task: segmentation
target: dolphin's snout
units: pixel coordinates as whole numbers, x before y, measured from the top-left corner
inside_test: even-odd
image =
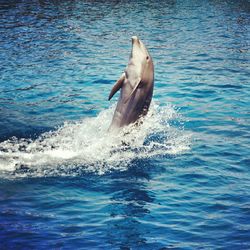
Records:
[[[132,44],[136,43],[135,42],[139,43],[140,41],[138,37],[136,36],[132,36]]]

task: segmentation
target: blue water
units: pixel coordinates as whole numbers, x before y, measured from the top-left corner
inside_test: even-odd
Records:
[[[56,1],[11,1],[0,1],[0,249],[250,249],[250,90],[249,43],[250,1],[184,1]],[[137,35],[146,45],[154,60],[155,68],[155,84],[153,101],[149,113],[140,127],[129,127],[126,137],[107,134],[118,95],[111,102],[107,101],[110,90],[126,66],[130,52],[132,35]]]

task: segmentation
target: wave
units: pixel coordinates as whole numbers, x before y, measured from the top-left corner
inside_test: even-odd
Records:
[[[128,169],[132,161],[140,159],[146,159],[178,154],[182,153],[190,148],[190,134],[185,130],[182,122],[183,118],[179,114],[177,110],[171,105],[161,106],[153,102],[152,103],[147,116],[142,119],[143,121],[139,126],[131,125],[127,126],[118,134],[114,134],[107,132],[112,118],[115,106],[109,108],[100,112],[96,117],[87,118],[74,122],[66,122],[60,127],[53,131],[47,132],[41,135],[36,139],[18,139],[14,137],[10,139],[0,143],[0,177],[3,178],[57,176],[73,176],[78,175],[84,172],[94,172],[98,174],[104,174],[110,171],[117,170],[122,171]],[[178,125],[174,125],[177,121]]]

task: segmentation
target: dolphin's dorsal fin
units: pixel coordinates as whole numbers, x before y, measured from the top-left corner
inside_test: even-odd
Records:
[[[121,88],[123,83],[125,79],[125,74],[124,72],[118,80],[117,80],[110,93],[109,96],[108,100],[110,100],[117,91]]]
[[[135,91],[138,87],[141,81],[141,80],[140,76],[137,80],[137,81],[134,88],[130,94],[125,100],[124,103],[126,104],[131,97],[134,93]]]

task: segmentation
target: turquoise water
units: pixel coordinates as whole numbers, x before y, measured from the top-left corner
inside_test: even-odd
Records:
[[[250,6],[249,1],[139,1],[0,1],[0,218],[0,249],[213,249],[250,249],[250,180],[249,176],[250,128],[249,42]],[[140,128],[127,128],[130,132],[125,137],[108,135],[107,130],[111,121],[118,95],[108,103],[107,99],[111,88],[126,66],[130,52],[132,35],[137,35],[145,43],[153,58],[155,66],[155,84],[153,101],[148,114]]]

